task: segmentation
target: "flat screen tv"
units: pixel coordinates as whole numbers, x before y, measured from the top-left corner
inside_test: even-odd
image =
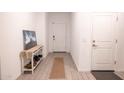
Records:
[[[24,30],[23,31],[23,38],[24,46],[24,50],[27,50],[37,45],[36,33],[34,31]]]

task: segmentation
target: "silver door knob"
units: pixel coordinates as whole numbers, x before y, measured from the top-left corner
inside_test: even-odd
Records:
[[[53,35],[53,40],[55,40],[55,35]]]
[[[91,46],[96,47],[98,46],[94,44]]]
[[[93,40],[93,43],[95,43],[95,40]]]

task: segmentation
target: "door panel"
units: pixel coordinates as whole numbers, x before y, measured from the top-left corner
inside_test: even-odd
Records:
[[[92,70],[114,70],[114,49],[115,45],[114,38],[114,28],[113,30],[114,25],[113,24],[114,22],[113,17],[114,19],[113,15],[94,15],[93,18],[93,35],[92,50]]]
[[[108,15],[103,16],[101,15],[97,15],[99,16],[94,16],[93,21],[93,31],[94,35],[93,33],[93,39],[94,39],[101,42],[102,41],[108,41],[106,42],[110,41],[110,43],[113,39],[113,35],[112,31],[113,33],[112,28],[112,23],[113,25],[111,16],[106,16]]]
[[[63,23],[55,23],[52,25],[53,31],[53,51],[60,52],[65,51],[65,37],[66,33],[65,35],[66,29],[66,25]]]

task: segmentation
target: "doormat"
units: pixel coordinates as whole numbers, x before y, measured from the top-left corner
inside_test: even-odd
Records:
[[[64,63],[63,58],[59,57],[55,57],[57,58],[54,58],[54,61],[53,66],[51,72],[49,80],[50,79],[65,79],[65,74]]]
[[[112,71],[92,71],[91,73],[93,74],[97,81],[98,80],[123,80]]]

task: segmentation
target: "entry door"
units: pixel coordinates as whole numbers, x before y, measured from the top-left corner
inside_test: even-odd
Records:
[[[53,34],[53,51],[56,52],[64,52],[65,50],[65,43],[66,33],[65,35],[66,31],[66,24],[64,23],[53,23],[52,26],[53,30],[52,28]]]
[[[93,18],[93,23],[92,27],[93,33],[92,48],[92,70],[114,70],[114,50],[115,46],[114,35],[115,31],[114,33],[114,16],[112,15],[94,15]]]

